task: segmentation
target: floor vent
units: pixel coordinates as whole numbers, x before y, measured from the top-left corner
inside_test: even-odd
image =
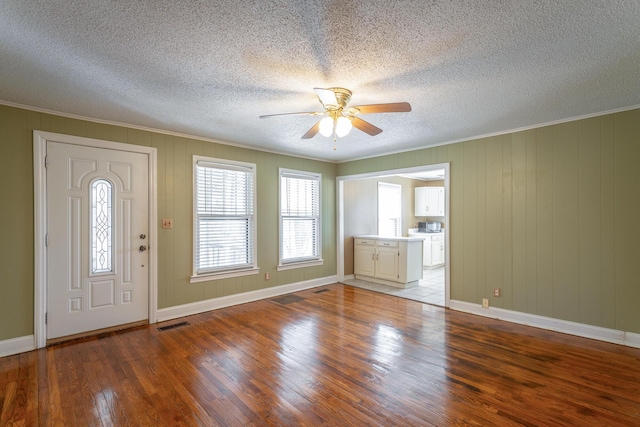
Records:
[[[330,290],[328,289],[319,289],[321,290],[314,291],[314,293],[318,294],[320,293],[327,292]]]
[[[295,295],[285,295],[285,296],[274,298],[273,301],[280,304],[284,305],[296,302],[302,301],[304,298],[299,297]]]
[[[186,322],[182,322],[170,325],[160,327],[156,328],[160,331],[164,331],[180,327],[190,325],[189,323],[185,321]]]

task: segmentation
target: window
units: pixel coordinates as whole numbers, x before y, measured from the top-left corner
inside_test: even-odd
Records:
[[[321,224],[320,217],[320,197],[321,175],[312,173],[290,170],[280,168],[280,180],[280,260],[278,270],[322,264],[320,233]]]
[[[402,237],[401,211],[402,202],[401,191],[401,185],[381,182],[378,182],[378,235],[388,237]]]
[[[255,193],[255,178],[256,166],[252,164],[194,156],[194,275],[191,282],[251,274],[257,274],[256,254]]]

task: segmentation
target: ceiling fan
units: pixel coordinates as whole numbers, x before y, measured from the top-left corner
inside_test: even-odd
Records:
[[[411,105],[406,102],[363,105],[347,107],[353,92],[344,88],[335,87],[325,89],[321,88],[314,88],[320,102],[325,110],[324,112],[304,112],[263,115],[259,118],[265,118],[289,115],[326,115],[303,135],[302,139],[312,138],[318,133],[328,137],[333,135],[335,143],[337,137],[342,137],[348,134],[353,126],[371,136],[381,133],[381,129],[368,122],[357,117],[358,114],[404,112],[411,112]]]

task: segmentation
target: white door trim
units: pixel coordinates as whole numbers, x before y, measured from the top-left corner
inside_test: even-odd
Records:
[[[45,160],[47,141],[51,141],[84,146],[140,153],[147,155],[149,163],[149,228],[148,232],[149,240],[149,323],[157,323],[157,175],[157,149],[153,147],[141,146],[47,132],[34,130],[33,135],[34,161],[34,332],[35,348],[45,347],[47,338],[46,333],[45,315],[47,308],[47,273],[46,268],[47,255],[45,242],[47,218],[47,205],[46,201],[47,191]]]

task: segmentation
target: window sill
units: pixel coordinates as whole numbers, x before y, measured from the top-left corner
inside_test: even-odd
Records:
[[[293,262],[291,263],[278,265],[276,269],[277,271],[281,271],[294,269],[314,266],[318,266],[323,265],[324,261],[322,258],[318,260],[307,261]]]
[[[211,273],[199,275],[195,275],[190,277],[190,283],[198,283],[203,282],[243,276],[259,274],[259,268],[254,268],[250,269],[242,270],[219,272],[221,273]]]

